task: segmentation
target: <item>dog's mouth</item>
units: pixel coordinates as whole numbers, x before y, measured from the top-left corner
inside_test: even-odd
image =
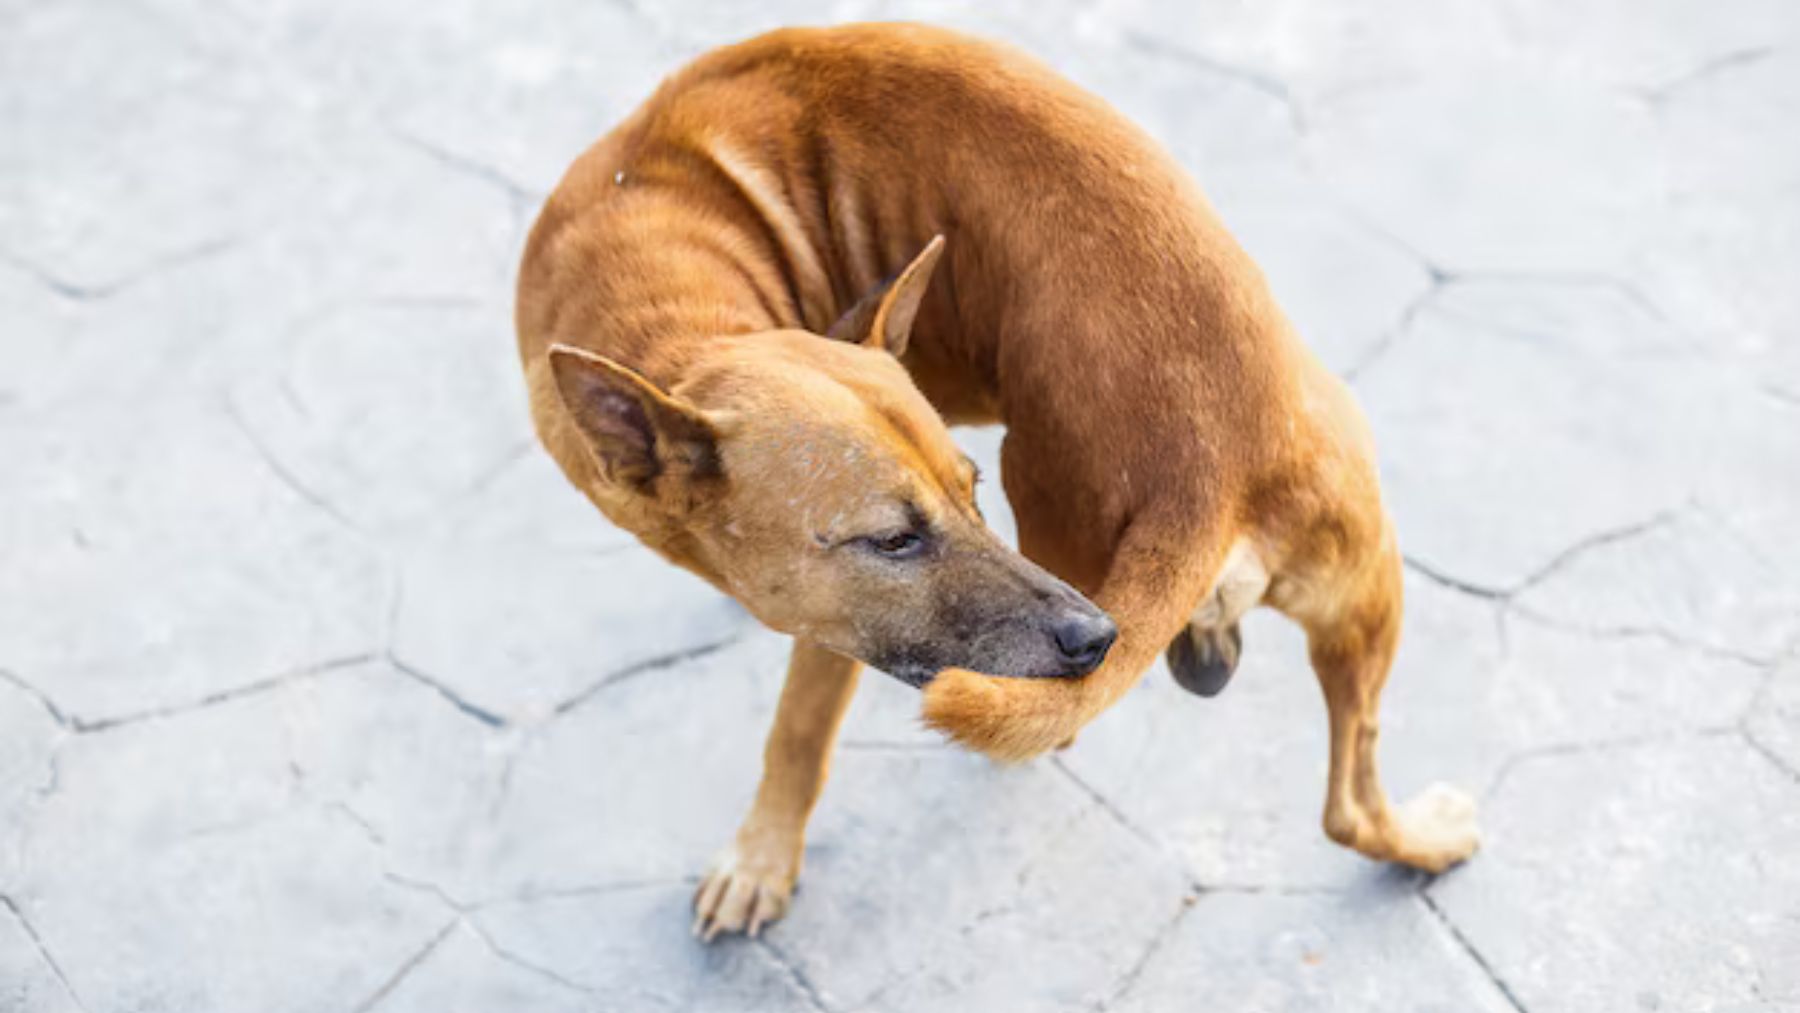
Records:
[[[913,661],[889,661],[885,663],[870,662],[872,667],[915,689],[923,690],[932,683],[944,669],[954,667],[964,667],[976,671],[981,670],[972,666],[933,666]],[[1103,648],[1098,654],[1076,661],[1064,662],[1049,672],[1026,672],[1012,671],[996,674],[996,677],[1032,679],[1070,679],[1083,677],[1097,668],[1105,653]]]
[[[889,672],[890,675],[914,689],[924,690],[938,675],[938,671],[919,669],[912,669],[899,672]]]
[[[913,659],[890,659],[884,662],[870,661],[872,667],[913,688],[922,690],[933,681],[942,669],[939,667],[928,665]]]
[[[1101,665],[1116,640],[1118,631],[1112,619],[1095,607],[1063,611],[1039,625],[1028,627],[1002,627],[990,632],[955,638],[954,642],[902,643],[865,657],[867,664],[916,689],[924,689],[945,669],[961,669],[1008,678],[1043,679],[1071,679],[1086,676]]]

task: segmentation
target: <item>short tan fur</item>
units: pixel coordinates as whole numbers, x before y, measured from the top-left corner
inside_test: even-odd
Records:
[[[1472,804],[1446,787],[1392,808],[1375,774],[1376,713],[1402,620],[1400,558],[1374,473],[1372,439],[1348,391],[1298,340],[1260,274],[1180,168],[1140,130],[1036,61],[1000,45],[919,25],[783,30],[707,54],[670,78],[644,105],[576,161],[547,203],[530,237],[518,284],[517,329],[538,435],[569,478],[603,512],[671,561],[706,578],[797,641],[755,805],[696,896],[697,932],[752,930],[785,911],[838,724],[865,660],[924,688],[924,719],[959,742],[1004,760],[1021,760],[1062,744],[1124,693],[1165,649],[1189,688],[1211,693],[1235,663],[1237,618],[1264,603],[1302,624],[1328,707],[1332,742],[1323,825],[1333,839],[1375,858],[1441,871],[1476,849]],[[995,539],[974,508],[974,470],[950,440],[945,423],[1005,424],[1001,479],[1019,525],[1019,553]]]

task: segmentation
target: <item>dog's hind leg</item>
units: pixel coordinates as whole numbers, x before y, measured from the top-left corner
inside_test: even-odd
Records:
[[[1402,607],[1401,560],[1385,524],[1380,548],[1343,579],[1347,591],[1327,604],[1312,601],[1289,611],[1307,630],[1311,660],[1326,700],[1330,726],[1329,780],[1323,820],[1326,833],[1334,840],[1369,857],[1439,872],[1470,856],[1479,845],[1473,801],[1453,788],[1438,783],[1399,808],[1391,808],[1379,780],[1376,762],[1378,701],[1398,644]]]
[[[856,688],[860,666],[856,661],[796,639],[775,720],[765,748],[763,777],[750,811],[731,845],[718,855],[696,891],[694,932],[709,941],[721,932],[747,931],[751,936],[786,912],[789,898],[801,868],[806,823],[827,778],[831,751],[843,716]]]

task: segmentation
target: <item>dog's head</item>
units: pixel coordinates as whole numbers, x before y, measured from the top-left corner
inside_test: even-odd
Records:
[[[1117,633],[1110,619],[1075,590],[1006,546],[986,527],[975,506],[976,472],[896,358],[901,351],[943,242],[937,239],[899,277],[862,300],[826,337],[798,330],[718,339],[711,353],[671,391],[660,390],[632,370],[599,356],[560,344],[548,352],[555,388],[593,458],[596,488],[585,490],[607,513],[674,560],[709,578],[769,626],[865,661],[915,686],[947,667],[1023,677],[1079,676],[1099,665]]]

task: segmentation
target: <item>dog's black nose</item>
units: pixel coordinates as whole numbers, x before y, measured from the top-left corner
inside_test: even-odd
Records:
[[[1086,614],[1076,613],[1058,620],[1053,627],[1053,635],[1059,650],[1072,669],[1071,675],[1085,675],[1099,665],[1114,642],[1118,632],[1115,623],[1103,613]]]

